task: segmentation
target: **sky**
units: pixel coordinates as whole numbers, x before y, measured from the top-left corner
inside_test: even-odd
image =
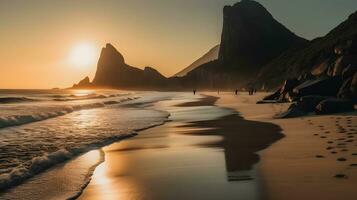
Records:
[[[113,44],[124,56],[127,64],[142,68],[146,66],[154,67],[166,76],[171,76],[190,64],[220,42],[220,38],[222,27],[222,10],[224,5],[231,5],[239,0],[0,0],[0,88],[41,88],[68,87],[86,76],[93,78],[96,70],[96,62],[99,56],[101,48],[107,43]],[[272,14],[279,21],[298,35],[310,39],[324,35],[344,20],[352,13],[357,10],[357,0],[259,0]]]

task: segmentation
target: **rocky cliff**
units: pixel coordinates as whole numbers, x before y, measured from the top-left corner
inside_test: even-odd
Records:
[[[241,86],[248,82],[253,81],[256,76],[262,67],[285,51],[290,48],[304,45],[307,41],[302,38],[297,36],[277,21],[273,17],[262,5],[257,2],[250,0],[243,0],[231,6],[225,6],[223,10],[224,16],[220,47],[218,60],[204,64],[191,71],[187,76],[191,77],[197,81],[197,85],[204,86],[206,82],[208,86],[213,84],[217,87],[230,87]]]
[[[341,75],[343,69],[349,64],[354,64],[357,54],[357,11],[348,17],[348,19],[343,22],[323,37],[315,39],[302,46],[286,51],[278,57],[269,62],[260,72],[256,82],[261,85],[264,84],[272,88],[277,86],[282,83],[284,79],[302,76],[308,76],[312,75],[317,76],[325,75],[330,76]]]
[[[150,67],[146,67],[144,70],[130,66],[126,64],[123,55],[116,50],[111,44],[107,44],[102,50],[98,61],[96,73],[92,83],[90,83],[91,87],[118,88],[127,89],[149,89],[160,88],[165,89],[167,79],[156,70]],[[89,79],[86,78],[73,87],[75,88],[88,87],[89,84]]]
[[[333,80],[349,81],[345,88],[350,91],[349,86],[351,82],[356,83],[357,78],[351,79],[357,67],[357,12],[353,14],[344,22],[330,32],[326,36],[309,41],[297,36],[281,24],[259,3],[251,0],[243,0],[231,6],[226,6],[223,10],[224,14],[221,44],[215,47],[209,52],[190,66],[179,73],[183,77],[176,77],[166,78],[153,68],[148,67],[143,70],[127,65],[122,55],[110,44],[103,48],[98,63],[96,75],[92,83],[86,78],[74,87],[104,87],[134,89],[157,89],[161,90],[174,89],[228,89],[244,87],[253,84],[257,87],[276,88],[280,86],[285,79],[294,79],[288,83],[302,83],[307,80],[323,77],[333,77]],[[214,60],[215,55],[218,59]]]

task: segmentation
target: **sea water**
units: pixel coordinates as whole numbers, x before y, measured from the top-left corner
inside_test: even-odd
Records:
[[[147,106],[149,103],[171,98],[171,93],[141,92],[132,92],[113,90],[0,90],[0,195],[8,193],[9,189],[22,184],[26,180],[37,176],[46,169],[51,168],[91,150],[95,149],[135,134],[135,131],[161,124],[166,120],[169,114],[163,111],[155,110]],[[93,161],[92,165],[98,163]]]

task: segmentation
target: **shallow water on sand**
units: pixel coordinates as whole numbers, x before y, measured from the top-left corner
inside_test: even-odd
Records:
[[[232,171],[227,164],[226,149],[210,144],[216,144],[223,140],[223,136],[215,135],[194,135],[195,132],[201,132],[204,128],[185,127],[189,122],[216,119],[231,114],[230,110],[213,106],[173,106],[180,103],[195,100],[188,96],[184,97],[180,96],[172,100],[157,103],[154,107],[166,110],[171,114],[169,119],[173,121],[160,126],[141,132],[138,136],[109,146],[104,148],[105,156],[105,161],[96,168],[90,183],[78,199],[105,199],[109,200],[114,199],[211,199],[260,199],[260,186],[254,169],[243,171]],[[231,179],[232,175],[236,178]],[[241,159],[237,157],[232,159]]]

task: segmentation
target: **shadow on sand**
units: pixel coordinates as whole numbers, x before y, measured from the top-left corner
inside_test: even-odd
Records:
[[[250,177],[233,175],[238,172],[252,169],[253,165],[259,161],[259,155],[256,153],[266,148],[283,137],[282,130],[279,126],[269,123],[246,120],[237,113],[236,113],[213,120],[189,122],[179,127],[188,128],[196,128],[199,130],[197,131],[185,133],[185,134],[196,135],[222,136],[223,140],[207,144],[199,144],[206,147],[221,148],[224,150],[226,166],[229,181],[235,181],[251,179]],[[213,106],[216,98],[212,97],[206,97],[211,100],[203,100],[206,102],[210,102]],[[192,106],[191,104],[190,104],[184,106]]]

